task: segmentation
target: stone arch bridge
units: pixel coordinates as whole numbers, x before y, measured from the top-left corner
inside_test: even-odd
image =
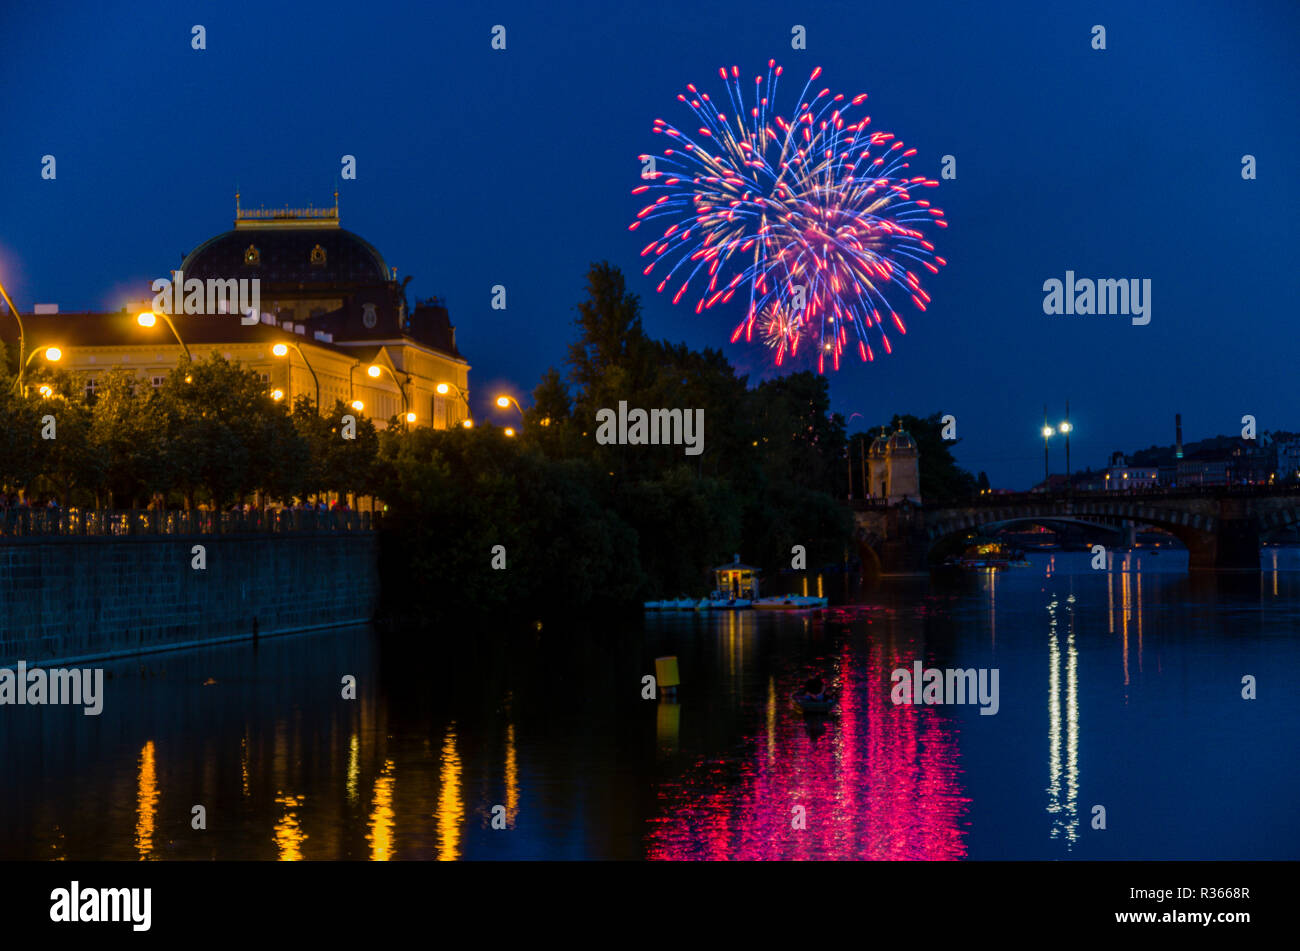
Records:
[[[907,501],[891,506],[875,500],[851,500],[856,526],[856,536],[864,564],[886,572],[925,571],[931,550],[936,543],[953,535],[974,530],[995,531],[1018,522],[1082,522],[1116,530],[1118,524],[1130,523],[1160,528],[1176,536],[1188,549],[1190,571],[1258,572],[1261,535],[1300,523],[1300,489],[1253,486],[1173,490],[1155,489],[1131,493],[1089,492],[1053,495],[1038,493],[987,496],[958,505],[919,506]]]

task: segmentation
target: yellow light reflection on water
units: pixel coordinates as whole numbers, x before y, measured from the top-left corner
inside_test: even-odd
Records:
[[[506,741],[505,774],[506,796],[506,819],[508,828],[513,828],[518,808],[519,794],[519,786],[514,724],[507,724]]]
[[[347,793],[349,801],[355,802],[358,795],[359,773],[359,736],[354,730],[350,738],[350,748],[347,772]]]
[[[304,802],[305,796],[277,795],[276,802],[284,808],[284,814],[275,826],[273,838],[277,848],[279,861],[303,861],[302,846],[308,837],[302,830],[296,811]]]
[[[241,765],[242,793],[245,797],[249,796],[248,744],[247,733],[241,739],[241,755],[240,753]]]
[[[155,755],[155,747],[153,741],[147,741],[141,751],[138,768],[137,803],[137,818],[135,840],[135,846],[141,860],[150,858],[153,846],[156,816],[156,808],[159,796],[156,774]]]
[[[370,819],[370,831],[366,839],[371,845],[371,861],[387,861],[392,857],[395,820],[395,812],[393,808],[393,789],[395,781],[393,774],[394,763],[390,760],[386,760],[385,764],[376,780],[373,804]]]
[[[461,791],[462,764],[456,746],[455,722],[449,725],[442,749],[440,775],[440,789],[435,816],[437,823],[439,861],[456,861],[460,856],[460,825],[465,817]]]
[[[1130,581],[1130,575],[1124,571],[1121,575],[1121,616],[1124,686],[1130,685],[1129,664],[1129,642],[1128,637],[1129,621],[1132,607]]]

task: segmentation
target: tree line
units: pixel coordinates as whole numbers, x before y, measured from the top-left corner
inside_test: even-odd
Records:
[[[328,415],[319,415],[305,396],[291,406],[273,399],[259,373],[212,354],[205,362],[182,362],[155,387],[124,367],[99,373],[92,392],[78,373],[46,369],[28,379],[19,393],[5,359],[0,377],[0,489],[9,497],[22,496],[30,505],[56,501],[62,507],[129,509],[154,505],[177,508],[300,501],[332,494],[344,498],[374,493],[379,440],[374,423],[338,401]],[[339,438],[346,413],[356,417],[355,440]]]
[[[183,362],[156,387],[121,368],[98,374],[93,394],[73,373],[44,367],[19,394],[11,379],[0,378],[0,488],[67,505],[111,507],[277,504],[329,495],[378,498],[386,511],[380,542],[384,612],[391,617],[433,619],[459,613],[541,617],[553,612],[633,606],[648,598],[702,595],[712,587],[711,569],[737,555],[766,572],[768,591],[781,588],[776,573],[790,568],[794,545],[803,546],[811,571],[855,560],[852,514],[843,503],[861,454],[878,432],[847,434],[844,418],[832,411],[826,377],[805,371],[751,385],[718,351],[654,340],[642,328],[640,305],[617,268],[602,262],[591,267],[564,368],[549,368],[535,388],[517,438],[491,425],[443,430],[404,427],[395,417],[384,431],[339,401],[323,416],[303,397],[290,406],[272,399],[260,374],[213,354],[201,362]],[[624,402],[630,407],[704,410],[704,451],[689,457],[680,445],[601,445],[595,438],[597,412]],[[977,492],[977,481],[955,465],[938,416],[897,418],[920,446],[921,492],[926,501],[949,501]],[[347,415],[355,416],[355,439],[342,438]],[[49,417],[57,424],[56,439],[42,438]]]
[[[550,368],[533,391],[518,439],[490,427],[445,431],[420,430],[381,448],[382,494],[394,517],[386,518],[383,576],[403,589],[393,605],[424,617],[441,617],[463,609],[543,617],[550,611],[637,606],[642,599],[706,594],[713,585],[711,569],[737,555],[766,572],[768,591],[782,587],[776,573],[791,567],[793,546],[804,546],[809,569],[834,568],[856,559],[851,511],[842,503],[849,491],[849,439],[843,417],[831,411],[827,379],[809,371],[752,384],[717,351],[653,340],[643,330],[639,300],[616,267],[599,262],[587,274],[587,298],[579,303],[565,368]],[[680,445],[603,445],[595,439],[598,412],[622,403],[638,408],[704,409],[704,452],[688,457]],[[975,494],[978,480],[956,467],[938,415],[900,418],[919,443],[922,493],[936,500]]]

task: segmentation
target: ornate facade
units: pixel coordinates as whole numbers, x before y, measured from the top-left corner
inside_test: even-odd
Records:
[[[97,374],[114,367],[130,367],[155,386],[179,364],[185,346],[197,362],[216,352],[261,374],[269,390],[290,401],[304,394],[329,411],[336,399],[350,404],[357,400],[381,429],[391,417],[414,413],[414,425],[453,426],[468,418],[468,363],[458,350],[448,311],[440,299],[421,300],[409,311],[405,291],[410,276],[399,282],[378,251],[362,238],[340,227],[336,194],[333,208],[242,210],[237,196],[234,229],[207,240],[185,256],[179,270],[183,282],[258,281],[259,314],[246,320],[224,302],[212,312],[181,314],[159,315],[146,327],[137,317],[157,310],[148,296],[116,313],[40,313],[24,316],[27,351],[54,346],[63,351],[59,366],[84,375],[88,391],[94,391]],[[12,322],[5,322],[6,339],[17,338]]]

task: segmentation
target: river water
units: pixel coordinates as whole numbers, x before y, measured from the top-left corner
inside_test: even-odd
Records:
[[[90,718],[77,707],[0,706],[0,859],[1300,859],[1297,734],[1300,723],[1300,550],[1267,548],[1263,575],[1246,580],[1187,576],[1185,552],[1118,554],[1108,570],[1093,570],[1087,554],[1033,554],[1031,567],[940,580],[884,578],[819,616],[773,612],[654,615],[600,625],[551,625],[523,632],[455,630],[381,638],[365,627],[133,658],[106,665],[104,711]],[[998,671],[997,714],[981,715],[979,704],[894,704],[890,674],[919,660],[927,668]],[[838,716],[807,719],[790,705],[790,692],[816,672],[842,693]],[[661,655],[677,656],[683,682],[675,703],[642,698],[642,679]],[[1243,699],[1243,677],[1255,677],[1255,699]],[[356,678],[356,700],[343,697],[348,676]],[[195,829],[195,806],[203,806],[206,829]]]

